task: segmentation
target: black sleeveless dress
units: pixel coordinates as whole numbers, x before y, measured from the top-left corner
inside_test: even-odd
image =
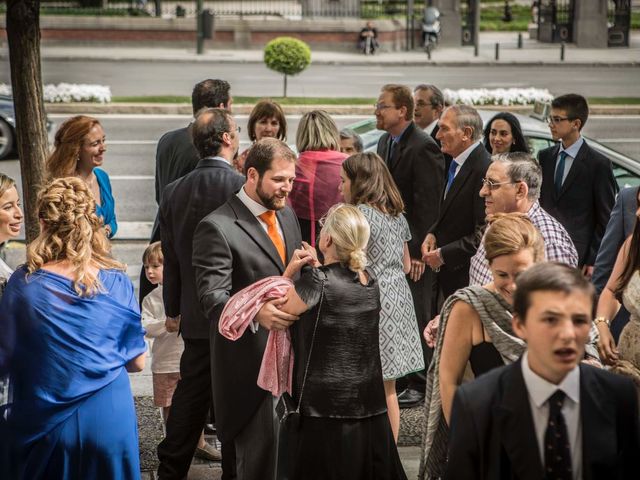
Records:
[[[369,271],[370,282],[363,286],[355,273],[337,263],[318,268],[304,268],[295,286],[297,293],[310,308],[291,329],[295,357],[294,366],[293,399],[297,403],[300,398],[301,389],[319,307],[320,314],[302,397],[299,440],[293,449],[289,443],[287,451],[279,453],[278,479],[298,480],[333,479],[366,480],[405,480],[406,476],[402,467],[387,415],[379,348],[379,292],[377,282]],[[323,279],[325,283],[324,297],[320,306]]]

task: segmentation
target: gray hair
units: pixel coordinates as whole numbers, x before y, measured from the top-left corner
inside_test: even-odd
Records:
[[[439,107],[445,107],[445,101],[444,96],[442,92],[439,88],[434,85],[430,84],[418,84],[414,89],[414,93],[418,91],[426,91],[431,92],[430,102],[432,107],[436,108]]]
[[[300,153],[307,151],[316,151],[326,149],[339,151],[340,147],[339,136],[339,131],[332,117],[325,110],[314,110],[304,114],[300,120],[296,136],[296,147]]]
[[[347,128],[343,128],[339,133],[341,140],[352,139],[354,147],[357,153],[363,152],[363,143],[361,138],[354,130]]]
[[[483,130],[483,123],[479,114],[475,108],[467,105],[454,105],[447,108],[456,114],[456,121],[458,129],[463,129],[467,127],[471,128],[473,132],[472,139],[474,142],[479,140],[482,138]]]
[[[534,157],[528,153],[522,152],[509,152],[492,156],[492,162],[499,162],[505,164],[508,177],[511,182],[524,182],[528,187],[528,192],[527,199],[533,202],[539,200],[542,180],[542,173],[540,165]]]

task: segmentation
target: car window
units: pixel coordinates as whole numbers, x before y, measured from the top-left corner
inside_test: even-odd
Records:
[[[613,164],[613,170],[614,176],[617,182],[620,189],[631,187],[640,186],[640,177],[632,172],[614,163]]]
[[[546,138],[535,137],[531,136],[527,136],[527,141],[531,152],[535,159],[540,151],[554,145],[555,143],[554,141]]]

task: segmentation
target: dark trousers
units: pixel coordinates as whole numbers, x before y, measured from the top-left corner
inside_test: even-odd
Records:
[[[434,350],[427,346],[423,336],[423,332],[429,321],[433,318],[432,311],[432,281],[433,273],[427,265],[426,269],[421,279],[417,282],[413,282],[407,275],[407,280],[412,294],[413,300],[423,353],[425,366],[425,370],[412,373],[406,376],[406,387],[418,391],[424,392],[426,388],[426,372],[430,363]],[[404,382],[400,384],[402,386]]]
[[[173,396],[166,428],[166,437],[159,445],[157,450],[160,463],[158,470],[158,475],[161,480],[170,479],[180,480],[186,477],[201,433],[212,405],[212,398],[210,364],[210,348],[208,339],[184,339],[185,348],[181,358],[180,367],[180,379]]]
[[[279,424],[275,411],[274,400],[271,394],[268,393],[248,423],[234,439],[236,459],[237,478],[241,480],[273,480],[275,476],[278,441]]]

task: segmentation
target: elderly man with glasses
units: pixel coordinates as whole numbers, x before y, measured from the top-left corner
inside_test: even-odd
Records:
[[[586,99],[578,94],[568,94],[555,98],[552,103],[549,125],[552,136],[559,144],[541,151],[538,156],[542,171],[543,178],[540,202],[543,208],[554,217],[565,227],[576,247],[579,257],[579,265],[585,275],[591,276],[596,257],[608,222],[618,188],[614,177],[610,160],[590,147],[581,136],[581,131],[587,120],[589,111]]]
[[[578,263],[578,253],[569,235],[563,226],[543,209],[538,202],[542,180],[542,173],[539,165],[528,153],[514,152],[494,156],[488,169],[479,193],[485,203],[485,212],[487,216],[502,213],[510,213],[519,212],[527,215],[541,233],[545,244],[545,255],[547,260],[560,262],[575,267]],[[469,273],[471,285],[485,285],[492,280],[489,264],[485,257],[484,244],[481,242],[477,252],[472,258]]]

